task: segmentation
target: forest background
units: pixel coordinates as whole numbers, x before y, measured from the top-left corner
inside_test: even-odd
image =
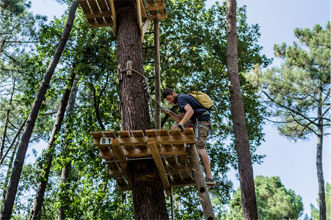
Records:
[[[265,140],[255,153],[259,154],[266,155],[261,165],[253,164],[254,176],[260,175],[267,176],[279,176],[286,188],[294,190],[296,194],[301,196],[304,204],[304,214],[310,214],[310,203],[317,207],[316,200],[318,193],[317,179],[315,161],[315,154],[316,137],[312,137],[307,141],[300,141],[295,142],[287,140],[285,137],[279,135],[277,129],[271,123],[266,123],[262,131],[266,134]],[[257,1],[242,1],[238,0],[238,7],[245,5],[247,6],[247,22],[249,25],[254,24],[259,24],[261,36],[258,41],[258,45],[263,46],[261,53],[269,58],[274,58],[272,65],[268,67],[275,66],[280,66],[282,60],[274,56],[273,45],[284,43],[291,44],[295,39],[293,31],[296,27],[311,29],[316,23],[321,25],[324,29],[330,18],[330,1],[325,0],[311,1],[301,1],[297,0],[285,1]],[[33,0],[31,10],[35,14],[39,14],[48,16],[50,22],[54,16],[60,18],[67,6],[62,6],[54,1],[46,0]],[[323,163],[325,182],[330,182],[330,139],[328,135],[324,140]],[[42,141],[37,144],[31,145],[29,148],[30,157],[24,162],[26,163],[35,161],[32,151],[33,147],[39,153],[48,145]],[[231,170],[227,177],[233,182],[235,191],[239,186],[239,182],[236,177],[236,172]],[[206,8],[208,8],[217,1],[207,0]]]

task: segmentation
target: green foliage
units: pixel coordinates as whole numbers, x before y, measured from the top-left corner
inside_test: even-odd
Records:
[[[260,87],[266,97],[267,103],[273,110],[273,116],[279,119],[277,123],[280,134],[285,136],[290,139],[306,139],[312,134],[317,135],[318,127],[330,127],[329,115],[330,79],[330,22],[329,22],[324,30],[320,25],[316,24],[312,30],[296,28],[294,32],[299,41],[302,45],[302,47],[295,41],[291,47],[284,44],[274,46],[275,55],[286,60],[280,67],[274,67],[262,73],[260,69],[256,68],[248,77],[253,84]]]
[[[108,167],[99,157],[99,150],[92,145],[91,131],[101,130],[101,123],[109,130],[120,131],[121,118],[116,69],[117,65],[116,39],[109,27],[93,29],[90,28],[81,8],[78,8],[73,28],[43,103],[43,108],[39,116],[40,122],[38,127],[45,129],[44,133],[39,130],[35,131],[47,142],[47,135],[52,127],[53,118],[43,119],[42,115],[46,115],[56,111],[69,71],[75,71],[79,79],[79,86],[74,114],[64,122],[66,130],[61,130],[57,141],[50,179],[47,186],[42,214],[43,219],[57,219],[57,209],[62,205],[67,205],[65,211],[68,219],[130,219],[134,218],[131,192],[118,192],[116,182],[108,177]],[[214,177],[218,183],[214,190],[210,190],[215,211],[219,217],[224,212],[223,205],[228,203],[232,186],[226,175],[230,166],[238,167],[234,145],[225,146],[224,141],[227,137],[233,140],[233,136],[226,68],[226,5],[217,4],[207,11],[202,0],[182,0],[180,1],[166,1],[168,18],[160,22],[161,60],[161,72],[162,88],[175,87],[179,93],[187,93],[193,90],[203,91],[211,96],[216,106],[213,112],[213,130],[207,150],[211,158]],[[24,79],[26,86],[21,93],[26,115],[40,83],[60,39],[65,25],[68,10],[61,18],[53,20],[48,24],[41,24],[35,52],[23,56],[27,64]],[[255,63],[268,65],[271,61],[260,55],[261,47],[256,44],[259,34],[258,25],[249,26],[246,22],[246,8],[238,8],[238,51],[240,72],[249,71]],[[263,122],[263,115],[267,115],[266,108],[259,103],[255,94],[257,90],[241,75],[241,84],[253,162],[260,163],[263,156],[253,153],[263,140],[262,126]],[[204,215],[198,207],[199,200],[194,187],[174,189],[175,205],[175,214],[177,219],[197,219]],[[32,180],[32,176],[37,177],[45,159],[43,155],[32,165],[25,165],[21,183],[28,188],[20,187],[15,213],[23,212],[27,213],[32,206],[33,192],[27,201],[22,199],[28,191],[35,192],[37,179]],[[71,162],[71,173],[66,184],[60,183],[61,169]],[[145,62],[155,59],[152,50],[144,50]],[[144,46],[150,46],[154,44],[152,35],[145,35]],[[145,75],[153,76],[154,66],[145,64]],[[164,127],[169,127],[172,121],[167,121]],[[168,209],[170,212],[170,202],[167,198]]]
[[[331,197],[331,185],[330,183],[326,183],[325,195],[326,209],[326,214],[327,220],[330,220],[331,216],[331,205],[330,201]],[[312,220],[318,220],[320,219],[319,210],[318,208],[314,208],[316,207],[312,204],[310,204],[311,210],[311,214]],[[319,204],[319,199],[317,199],[317,204]]]
[[[281,182],[280,178],[275,176],[271,177],[257,176],[254,181],[257,200],[258,212],[259,219],[298,219],[302,215],[303,211],[303,205],[301,196],[295,194],[295,193],[292,189],[287,190]],[[226,219],[242,219],[241,196],[241,191],[240,186],[230,201],[229,206],[230,209],[228,214],[226,215]]]

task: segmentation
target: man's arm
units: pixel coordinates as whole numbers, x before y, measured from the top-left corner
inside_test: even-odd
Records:
[[[175,121],[179,122],[183,119],[181,118],[185,115],[182,113],[181,113],[178,115],[175,114],[175,113],[168,109],[164,109],[163,107],[162,111],[168,113]]]
[[[179,125],[183,125],[184,124],[191,118],[194,113],[194,112],[191,106],[189,105],[191,104],[187,104],[184,108],[186,111],[185,115],[182,117],[180,121],[178,121],[179,123]]]

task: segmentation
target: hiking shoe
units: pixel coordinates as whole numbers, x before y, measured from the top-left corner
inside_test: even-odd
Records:
[[[214,186],[215,184],[215,183],[214,179],[206,178],[205,179],[206,185],[210,186]]]

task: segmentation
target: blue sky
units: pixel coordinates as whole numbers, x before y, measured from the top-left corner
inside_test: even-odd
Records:
[[[287,189],[291,189],[302,197],[305,209],[304,213],[310,215],[310,203],[317,205],[316,201],[318,194],[317,176],[316,167],[316,137],[312,137],[307,141],[300,141],[296,142],[287,140],[286,138],[279,135],[277,129],[271,124],[267,123],[264,127],[265,139],[266,141],[258,148],[257,153],[266,155],[266,157],[261,165],[253,165],[254,176],[258,175],[271,176],[279,176]],[[250,24],[259,24],[261,36],[258,43],[259,45],[263,46],[262,54],[274,59],[273,65],[279,66],[283,60],[275,58],[273,54],[273,45],[283,43],[291,44],[296,40],[293,31],[296,27],[303,28],[311,28],[317,23],[325,27],[330,18],[330,0],[242,0],[237,0],[238,7],[245,5],[247,6],[247,22]],[[67,7],[60,5],[53,0],[32,0],[32,6],[31,10],[36,14],[47,15],[51,20],[54,16],[59,17]],[[324,139],[323,162],[324,174],[325,181],[330,183],[330,137]],[[236,190],[239,186],[239,182],[235,176],[235,172],[231,171],[228,176],[234,184]],[[38,149],[46,147],[46,144],[42,142],[34,147]],[[207,0],[206,6],[209,7],[217,1],[214,0]],[[33,158],[29,158],[29,161]]]

